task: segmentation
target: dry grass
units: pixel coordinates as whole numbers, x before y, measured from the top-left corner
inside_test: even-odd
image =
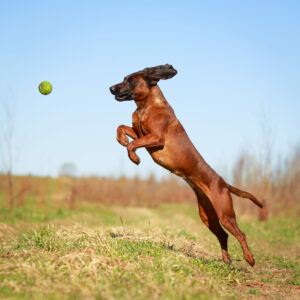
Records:
[[[19,208],[33,203],[40,207],[53,206],[57,208],[65,208],[73,210],[84,202],[128,206],[158,207],[161,203],[193,203],[195,197],[190,187],[180,181],[173,175],[158,182],[152,175],[148,179],[119,177],[121,178],[89,177],[78,178],[64,177],[52,178],[48,177],[16,176],[12,178],[6,175],[0,174],[0,207],[5,203],[8,208]],[[252,193],[264,203],[264,209],[254,210],[251,201],[239,198],[236,202],[237,211],[241,214],[250,214],[258,217],[262,220],[266,220],[270,216],[288,216],[292,215],[295,217],[300,215],[300,149],[296,147],[289,157],[283,161],[279,161],[267,167],[255,157],[247,153],[242,154],[236,164],[233,174],[233,180],[228,180],[238,187]]]
[[[233,174],[234,180],[234,184],[239,187],[252,192],[255,195],[264,203],[264,209],[258,211],[258,215],[261,220],[265,220],[270,216],[278,216],[282,215],[289,216],[300,216],[300,146],[297,147],[292,148],[289,156],[284,159],[279,159],[275,160],[271,153],[267,153],[265,160],[266,161],[259,159],[249,152],[242,153],[236,163]],[[237,202],[239,211],[243,213],[251,213],[251,209],[252,205],[249,202],[240,200]]]
[[[263,223],[252,220],[240,221],[242,229],[247,233],[249,243],[255,255],[257,264],[254,268],[249,267],[243,260],[240,247],[234,239],[230,238],[230,251],[234,263],[230,266],[225,265],[220,258],[220,249],[214,236],[200,223],[195,206],[188,204],[166,204],[158,208],[123,207],[117,206],[110,207],[94,204],[85,205],[70,213],[33,210],[34,218],[30,220],[30,211],[26,215],[27,221],[23,218],[6,218],[6,222],[0,224],[0,297],[10,299],[181,299],[257,298],[278,299],[300,299],[300,225],[299,220],[273,219]],[[45,213],[44,222],[36,216]]]

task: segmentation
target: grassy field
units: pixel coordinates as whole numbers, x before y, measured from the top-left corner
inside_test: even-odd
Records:
[[[221,252],[216,239],[201,222],[197,214],[196,206],[191,204],[165,204],[158,208],[147,208],[108,206],[91,204],[86,204],[72,211],[59,209],[24,207],[12,211],[0,208],[0,299],[165,299],[213,299],[226,298],[241,299],[246,298],[287,299],[300,299],[300,219],[273,218],[264,223],[245,217],[239,219],[240,228],[247,234],[249,245],[256,259],[256,264],[253,269],[244,261],[240,247],[232,236],[229,240],[229,249],[233,262],[230,266],[224,264],[221,259]]]

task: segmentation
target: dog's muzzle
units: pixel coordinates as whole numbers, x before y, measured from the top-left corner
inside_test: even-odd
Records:
[[[109,88],[111,93],[114,95],[115,95],[115,99],[118,101],[132,100],[132,96],[130,91],[126,90],[124,92],[124,88],[120,87],[120,84],[119,84],[112,86]]]

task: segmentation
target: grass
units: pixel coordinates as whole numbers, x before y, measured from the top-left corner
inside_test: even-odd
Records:
[[[166,204],[159,208],[115,207],[92,204],[86,204],[73,211],[51,208],[42,208],[26,207],[12,211],[0,209],[0,299],[169,299],[247,299],[254,298],[281,299],[300,299],[300,221],[281,218],[274,218],[264,223],[251,219],[238,220],[242,230],[246,232],[249,244],[256,259],[256,265],[253,269],[244,261],[240,247],[232,236],[229,241],[229,249],[233,261],[232,265],[227,265],[222,262],[220,249],[216,239],[201,223],[195,206],[187,204]]]

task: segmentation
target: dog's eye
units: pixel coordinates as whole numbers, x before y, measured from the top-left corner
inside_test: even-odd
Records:
[[[129,84],[133,87],[135,87],[137,85],[138,81],[134,80],[133,78],[129,78],[128,81]]]

